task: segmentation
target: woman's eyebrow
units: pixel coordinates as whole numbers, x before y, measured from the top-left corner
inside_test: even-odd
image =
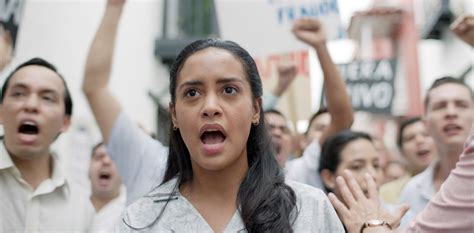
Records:
[[[238,78],[231,77],[227,78],[222,78],[217,81],[218,84],[225,84],[235,82],[243,83],[243,80],[242,80]]]
[[[203,85],[202,81],[196,80],[189,80],[191,81],[187,81],[178,86],[178,91],[184,88],[191,86],[199,86]]]

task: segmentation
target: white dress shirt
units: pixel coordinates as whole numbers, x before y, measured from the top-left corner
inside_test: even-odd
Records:
[[[62,232],[66,233],[79,232],[87,232],[90,226],[94,212],[93,207],[86,193],[66,180],[57,158],[53,155],[53,169],[51,178],[45,180],[34,190],[21,176],[20,172],[13,162],[2,141],[0,141],[0,232],[17,233]]]
[[[323,184],[321,180],[319,172],[318,172],[321,149],[319,142],[313,141],[304,151],[302,156],[287,162],[285,166],[286,176],[287,179],[295,181],[309,185],[319,189],[324,190]]]
[[[406,185],[402,191],[400,197],[400,203],[408,204],[410,207],[410,209],[404,217],[404,219],[402,219],[401,226],[403,228],[407,227],[409,222],[419,213],[426,207],[430,200],[436,193],[434,185],[434,173],[436,168],[439,164],[439,160],[433,162],[421,173],[413,177]]]
[[[94,217],[92,226],[90,232],[93,233],[101,233],[112,232],[114,228],[119,222],[121,219],[122,212],[124,211],[126,203],[126,189],[123,184],[120,189],[120,193],[119,196],[112,200],[103,207],[98,211],[96,213]]]

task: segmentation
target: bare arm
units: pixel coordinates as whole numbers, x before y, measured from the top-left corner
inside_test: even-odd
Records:
[[[277,68],[278,74],[278,80],[277,84],[272,92],[274,96],[280,97],[288,88],[291,84],[295,78],[297,74],[297,68],[295,64],[279,64]]]
[[[320,145],[322,145],[327,137],[333,134],[351,127],[353,120],[353,112],[349,96],[346,89],[346,86],[336,66],[333,62],[329,54],[326,44],[326,36],[321,23],[315,19],[299,19],[301,20],[296,20],[293,26],[293,32],[298,39],[310,45],[315,49],[323,72],[325,96],[326,98],[328,111],[331,116],[331,123],[324,131],[319,140]]]
[[[277,68],[278,74],[277,80],[277,84],[271,92],[271,95],[265,94],[264,93],[263,109],[264,111],[275,108],[275,106],[282,95],[288,88],[291,84],[295,78],[297,73],[297,69],[296,65],[292,64],[279,64]]]
[[[12,44],[10,34],[9,32],[5,31],[2,25],[0,25],[0,72],[11,62],[12,56]]]
[[[111,131],[114,123],[121,111],[121,107],[117,100],[112,94],[108,87],[108,83],[110,79],[113,54],[114,50],[116,35],[119,22],[125,1],[123,0],[108,0],[105,12],[98,30],[96,33],[88,54],[86,63],[85,76],[82,88],[86,96],[100,129],[105,143],[108,143]]]

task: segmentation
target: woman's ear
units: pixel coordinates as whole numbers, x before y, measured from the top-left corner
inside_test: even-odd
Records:
[[[323,183],[327,188],[331,189],[331,191],[335,189],[336,187],[336,177],[331,171],[327,169],[323,169],[320,174],[321,178],[321,179]]]
[[[169,111],[171,115],[171,118],[173,127],[179,128],[178,122],[176,117],[176,113],[174,105],[170,102],[169,105]]]
[[[258,98],[254,100],[254,114],[252,118],[252,122],[257,123],[259,122],[260,118],[260,114],[262,106],[262,97],[258,97]]]

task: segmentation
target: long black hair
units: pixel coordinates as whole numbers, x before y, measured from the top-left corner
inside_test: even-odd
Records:
[[[260,107],[260,117],[258,125],[252,125],[247,143],[248,173],[241,183],[238,191],[237,202],[242,219],[248,232],[292,232],[292,226],[294,219],[292,212],[296,205],[296,197],[294,191],[284,183],[284,176],[272,152],[270,136],[264,125],[264,115]],[[217,39],[204,39],[193,42],[183,49],[178,56],[170,71],[170,83],[171,105],[175,105],[177,79],[185,61],[194,53],[209,48],[217,48],[226,50],[241,62],[247,75],[251,88],[253,100],[261,98],[263,93],[261,80],[255,63],[250,54],[236,43]],[[194,179],[189,151],[184,142],[179,129],[173,130],[170,123],[171,133],[168,163],[163,183],[177,176],[179,185]]]

